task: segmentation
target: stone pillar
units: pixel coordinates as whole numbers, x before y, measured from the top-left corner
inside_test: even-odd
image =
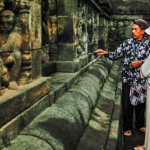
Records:
[[[41,70],[42,54],[42,25],[41,27],[42,20],[41,11],[42,13],[41,6],[41,0],[31,0],[31,5],[29,17],[29,31],[30,35],[29,48],[31,52],[32,56],[32,71],[31,75],[32,79],[33,80],[37,79],[41,77]]]
[[[86,31],[87,31],[84,16],[85,18],[85,9],[84,2],[86,1],[76,0],[58,0],[57,3],[58,9],[57,13],[58,17],[58,56],[57,67],[57,71],[68,72],[73,72],[77,71],[88,63],[87,51],[86,44]],[[80,22],[79,20],[80,17]]]

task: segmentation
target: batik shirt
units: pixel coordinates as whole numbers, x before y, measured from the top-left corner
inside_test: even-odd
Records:
[[[120,45],[114,52],[109,52],[109,56],[108,54],[109,59],[117,59],[122,57],[124,58],[123,62],[123,66],[121,71],[122,73],[122,79],[123,83],[127,83],[128,85],[132,85],[136,83],[145,83],[145,79],[142,79],[140,75],[140,67],[136,68],[131,68],[130,64],[135,61],[138,60],[142,60],[143,64],[146,58],[147,58],[149,54],[149,50],[150,46],[148,44],[148,39],[146,38],[145,37],[143,42],[136,52],[134,54],[133,44],[133,40],[134,40],[135,50],[138,47],[141,41],[138,41],[134,39],[132,38],[130,39],[128,39],[121,44]]]

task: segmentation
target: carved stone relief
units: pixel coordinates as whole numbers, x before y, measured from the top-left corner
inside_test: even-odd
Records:
[[[88,10],[88,26],[87,24],[88,28],[87,26],[88,30],[88,53],[91,53],[93,48],[93,33],[94,35],[93,30],[93,22],[94,24],[93,18],[92,7],[91,9],[89,5]]]
[[[49,34],[48,30],[47,25],[48,27],[47,22],[49,20],[50,12],[49,1],[47,0],[46,1],[42,1],[42,44],[43,46],[49,43],[50,39],[49,41],[49,35],[48,32]]]
[[[0,14],[0,55],[3,61],[3,73],[1,79],[2,88],[4,89],[7,87],[9,87],[11,89],[16,89],[18,88],[17,79],[18,79],[21,67],[21,53],[20,51],[22,42],[22,38],[18,33],[13,31],[15,23],[15,16],[13,12],[8,10],[4,11],[3,10]]]
[[[27,42],[29,39],[29,32],[30,31],[26,30],[26,26],[28,26],[28,15],[25,14],[29,14],[30,4],[28,0],[3,0],[1,1],[0,2],[0,47],[1,73],[1,77],[0,82],[2,90],[7,89],[5,88],[14,89],[18,89],[21,84],[22,76],[27,76],[27,78],[29,77],[31,82],[31,72],[30,74],[31,68],[31,52],[27,50],[28,46]],[[29,79],[25,79],[25,83],[27,83],[26,81]],[[22,29],[23,26],[23,31]]]
[[[85,5],[84,1],[80,1],[80,0],[78,1],[77,14],[77,20],[75,28],[76,32],[76,39],[74,44],[75,48],[75,58],[79,58],[81,56],[85,56],[83,55],[87,54],[87,25],[86,20]]]

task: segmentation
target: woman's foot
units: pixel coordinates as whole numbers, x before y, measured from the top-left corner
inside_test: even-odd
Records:
[[[126,130],[128,131],[124,131],[124,135],[127,136],[131,136],[132,135],[132,131],[130,130]]]
[[[138,146],[133,149],[135,150],[144,150],[143,146]]]

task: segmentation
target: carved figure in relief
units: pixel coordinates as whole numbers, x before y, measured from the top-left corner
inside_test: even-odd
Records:
[[[122,21],[119,21],[118,24],[118,41],[119,41],[118,45],[122,43],[125,39],[124,40],[125,36],[125,32],[124,25]]]
[[[21,54],[20,50],[22,42],[22,38],[21,37],[18,33],[14,32],[13,33],[13,29],[15,24],[15,16],[13,12],[9,10],[7,10],[0,13],[0,56],[3,61],[3,70],[1,82],[2,82],[2,87],[4,90],[7,86],[8,87],[11,89],[18,89],[17,80],[18,77],[20,72],[21,66]]]

